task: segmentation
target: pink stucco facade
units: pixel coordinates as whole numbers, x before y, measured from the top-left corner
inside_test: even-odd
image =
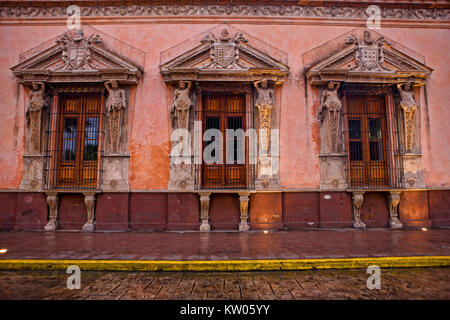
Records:
[[[171,123],[169,115],[173,92],[171,87],[165,83],[159,68],[166,53],[174,58],[182,43],[189,47],[189,40],[219,26],[236,28],[259,41],[284,53],[289,72],[283,84],[276,89],[279,114],[280,144],[280,164],[279,177],[282,191],[320,192],[319,142],[320,132],[317,114],[320,98],[320,91],[308,82],[305,72],[315,62],[307,53],[348,33],[365,28],[365,20],[360,18],[304,17],[221,15],[215,16],[135,16],[131,15],[95,17],[91,15],[81,19],[82,26],[97,30],[109,45],[114,45],[115,52],[141,66],[144,71],[136,86],[131,86],[129,93],[129,126],[128,130],[129,164],[129,192],[167,192],[170,176],[170,147]],[[448,87],[450,76],[450,21],[445,18],[437,20],[391,19],[381,20],[381,27],[376,32],[406,48],[420,62],[433,69],[424,86],[416,90],[416,97],[420,107],[420,139],[422,174],[425,184],[418,192],[437,189],[450,190],[450,112],[447,104],[450,99]],[[25,115],[29,93],[29,88],[18,83],[10,68],[18,64],[21,55],[49,41],[53,41],[67,31],[64,17],[28,17],[9,16],[5,14],[0,19],[0,37],[2,45],[0,52],[0,82],[2,86],[0,93],[0,191],[19,192],[23,171],[23,158],[26,141]],[[448,9],[443,8],[443,12],[448,16]]]

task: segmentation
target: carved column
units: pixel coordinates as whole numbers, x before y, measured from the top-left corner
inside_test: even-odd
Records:
[[[171,122],[172,131],[171,142],[172,143],[170,157],[170,178],[168,188],[170,190],[194,190],[195,185],[194,172],[194,161],[192,152],[193,144],[191,130],[191,123],[194,117],[192,106],[195,104],[195,96],[190,94],[192,82],[188,81],[179,81],[178,85],[174,88],[173,101],[169,111]]]
[[[239,231],[248,231],[250,228],[248,221],[249,216],[248,215],[249,195],[249,193],[239,193],[240,207],[240,216]]]
[[[274,89],[269,85],[268,80],[264,79],[263,80],[254,82],[256,94],[255,99],[255,117],[258,124],[258,138],[257,177],[255,181],[255,188],[258,190],[279,190],[281,187],[279,180],[279,174],[278,170],[279,164],[279,154],[274,154],[273,150],[279,150],[279,137],[272,134],[278,131],[272,130],[278,128],[277,121],[273,119],[277,112],[275,106],[275,98]]]
[[[85,204],[87,209],[87,219],[86,223],[82,226],[82,231],[88,232],[92,232],[94,229],[95,208],[95,193],[84,193],[85,198],[84,199]]]
[[[200,218],[201,222],[200,229],[198,229],[202,232],[206,232],[210,231],[209,216],[209,215],[210,193],[199,193],[200,197]]]
[[[363,203],[364,198],[363,197],[364,192],[353,192],[352,200],[353,202],[353,213],[354,219],[353,224],[354,228],[359,229],[364,229],[366,228],[366,224],[362,221],[360,216],[361,212],[361,208]]]
[[[338,95],[338,90],[340,86],[339,82],[329,81],[327,88],[323,90],[317,114],[318,122],[320,126],[320,188],[323,190],[345,190],[347,187],[347,180],[345,171],[347,163],[347,155],[343,152],[342,143],[341,117],[342,103]]]
[[[55,231],[57,228],[57,224],[58,206],[59,202],[58,195],[55,193],[48,193],[47,196],[47,202],[49,206],[49,216],[48,221],[45,227],[44,228],[45,231]]]
[[[403,227],[403,226],[399,219],[398,214],[398,205],[400,201],[400,193],[402,192],[396,191],[391,191],[389,195],[389,199],[390,219],[390,227],[393,229],[399,229]]]

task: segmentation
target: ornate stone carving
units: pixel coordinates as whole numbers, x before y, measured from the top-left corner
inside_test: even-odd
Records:
[[[119,88],[116,80],[105,82],[105,86],[108,92],[108,97],[106,101],[106,108],[108,121],[109,125],[109,131],[111,151],[115,153],[119,152],[121,133],[122,122],[124,110],[126,109],[126,97],[125,90]]]
[[[47,202],[49,206],[49,218],[47,223],[45,227],[44,226],[45,231],[52,231],[56,230],[57,226],[58,205],[59,203],[58,195],[56,194],[47,194]]]
[[[239,193],[240,207],[240,216],[239,231],[248,231],[250,228],[248,221],[249,216],[248,215],[249,195],[248,193]]]
[[[403,226],[398,217],[398,205],[400,201],[400,192],[396,192],[392,191],[389,194],[389,199],[390,219],[390,227],[393,229],[398,229],[403,227]]]
[[[31,152],[35,154],[41,152],[41,133],[42,115],[42,111],[45,106],[44,94],[45,88],[45,84],[42,82],[32,82],[32,89],[30,92],[30,97],[26,114],[27,125],[31,128],[31,139],[30,144],[31,148]]]
[[[364,33],[363,39],[359,40],[352,35],[348,36],[345,43],[348,45],[353,44],[357,44],[357,49],[355,52],[355,57],[356,65],[350,67],[349,70],[360,71],[390,71],[383,64],[384,60],[384,56],[383,45],[385,41],[383,37],[379,37],[376,41],[371,38],[371,34],[367,29]]]
[[[85,198],[84,199],[85,204],[87,209],[87,219],[86,223],[82,226],[82,231],[89,232],[90,232],[94,231],[94,227],[95,209],[95,194],[93,193],[84,193]]]
[[[263,80],[261,81],[255,81],[254,84],[257,94],[255,105],[258,109],[259,113],[259,127],[260,154],[269,154],[270,135],[271,123],[271,118],[272,110],[274,107],[274,93],[272,88],[268,88],[267,80]]]
[[[203,67],[204,68],[227,69],[225,68],[238,69],[243,69],[244,67],[238,64],[239,56],[239,49],[237,45],[241,42],[248,42],[248,40],[244,38],[242,33],[237,33],[231,38],[229,34],[228,30],[224,29],[221,32],[220,37],[217,39],[214,34],[210,33],[206,35],[204,39],[201,41],[202,43],[209,42],[211,46],[210,54],[211,62]]]
[[[201,224],[199,230],[199,231],[203,232],[207,232],[210,231],[209,216],[209,215],[210,193],[199,193],[200,197],[200,214]]]
[[[338,153],[339,131],[340,115],[342,104],[338,96],[338,91],[340,84],[339,82],[328,82],[328,89],[323,91],[322,97],[319,108],[318,117],[321,124],[326,117],[327,119],[327,134],[329,149],[328,151],[331,153]],[[327,112],[327,116],[325,116],[325,112]]]
[[[176,119],[177,129],[184,129],[189,130],[189,110],[192,104],[189,94],[191,88],[192,82],[188,81],[179,81],[179,86],[174,92],[173,105],[170,111],[170,115],[172,120]]]
[[[338,19],[361,19],[366,21],[368,15],[366,11],[367,6],[360,7],[354,6],[314,6],[302,4],[298,5],[219,5],[215,4],[211,5],[206,4],[198,5],[133,5],[121,6],[97,4],[93,6],[80,6],[80,16],[87,17],[160,16],[221,16],[284,17],[327,18]],[[67,6],[48,6],[48,1],[41,0],[41,6],[34,2],[35,6],[31,6],[27,3],[16,3],[14,7],[9,6],[0,8],[0,17],[30,18],[41,17],[67,17]],[[385,8],[381,7],[381,18],[386,19],[419,20],[442,21],[449,20],[450,10],[443,8]]]
[[[419,109],[419,107],[415,100],[411,82],[407,82],[402,90],[402,84],[396,84],[401,97],[399,108],[403,109],[404,119],[405,145],[405,152],[412,152],[414,139],[415,112]]]
[[[353,192],[352,200],[353,202],[353,213],[354,219],[353,224],[354,228],[359,229],[364,229],[366,228],[366,224],[362,221],[360,216],[361,212],[361,208],[363,203],[364,198],[363,197],[364,192]]]
[[[66,33],[63,37],[56,40],[56,43],[62,44],[63,48],[62,53],[62,61],[63,63],[56,66],[54,70],[95,70],[96,68],[92,63],[91,48],[92,43],[100,44],[102,40],[98,34],[93,34],[86,38],[85,38],[82,30],[77,28],[73,37],[71,33]]]

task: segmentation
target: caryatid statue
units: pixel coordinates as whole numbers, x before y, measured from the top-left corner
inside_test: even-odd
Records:
[[[27,125],[30,126],[31,124],[31,148],[33,153],[40,153],[41,127],[41,114],[45,104],[44,96],[45,86],[44,82],[32,82],[32,89],[30,92],[30,99],[28,103],[28,107],[26,113]]]
[[[189,110],[192,104],[192,102],[189,96],[190,89],[192,84],[190,81],[179,81],[179,86],[174,92],[174,100],[173,105],[170,112],[172,120],[173,118],[177,118],[177,125],[178,129],[184,129],[189,130]]]
[[[339,82],[329,82],[327,89],[323,91],[322,97],[320,102],[318,116],[318,120],[322,123],[324,119],[326,110],[328,113],[328,135],[330,143],[330,153],[338,153],[338,133],[340,117],[340,113],[342,106],[342,104],[338,96],[338,91],[340,84]]]
[[[105,86],[108,92],[108,96],[106,102],[107,115],[109,122],[111,152],[118,152],[121,134],[121,124],[123,116],[123,113],[126,107],[126,99],[125,90],[118,87],[117,81],[114,80],[105,82]]]
[[[262,135],[260,139],[261,143],[261,150],[264,154],[268,152],[270,137],[271,117],[271,113],[274,106],[274,93],[272,88],[268,88],[268,83],[265,79],[261,81],[255,81],[254,85],[257,92],[257,96],[255,104],[259,111],[259,115],[260,123],[259,121],[260,133]]]
[[[415,111],[419,109],[419,107],[415,100],[414,95],[414,91],[412,88],[412,82],[408,82],[404,84],[404,89],[402,89],[402,84],[397,84],[397,87],[400,94],[401,99],[399,107],[403,109],[404,113],[405,140],[405,147],[407,152],[411,152],[413,145],[414,125],[415,115]]]

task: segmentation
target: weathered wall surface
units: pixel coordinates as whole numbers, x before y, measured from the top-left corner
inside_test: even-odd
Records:
[[[137,88],[134,106],[130,108],[132,122],[129,129],[130,137],[130,190],[167,189],[169,177],[169,105],[172,93],[162,80],[159,70],[161,52],[217,25],[209,23],[159,24],[151,23],[115,24],[112,18],[110,24],[90,25],[102,32],[145,52],[144,75]],[[287,53],[290,73],[281,89],[281,111],[280,140],[280,176],[282,187],[286,189],[306,189],[319,187],[318,131],[316,121],[317,95],[305,96],[304,66],[302,60],[304,53],[353,29],[349,26],[328,26],[232,24],[237,28]],[[421,141],[423,158],[422,163],[425,182],[430,187],[450,187],[450,149],[449,145],[450,133],[448,103],[450,96],[448,85],[450,77],[448,65],[450,58],[449,29],[399,28],[381,28],[378,32],[423,55],[427,65],[434,69],[426,85],[426,96],[422,93],[420,97],[422,134]],[[2,86],[0,93],[0,118],[2,122],[0,128],[0,189],[18,189],[21,180],[24,139],[25,91],[17,83],[10,68],[18,63],[19,54],[67,31],[63,24],[57,26],[27,25],[0,26],[2,45],[0,52],[0,82]]]

